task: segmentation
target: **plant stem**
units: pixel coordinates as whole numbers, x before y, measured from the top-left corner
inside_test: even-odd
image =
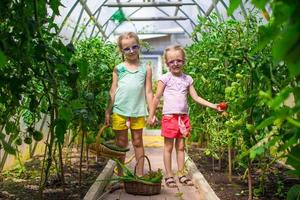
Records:
[[[249,189],[248,196],[248,200],[252,200],[253,199],[252,190],[252,175],[251,177],[252,170],[251,161],[249,161],[248,164],[248,191]]]
[[[63,193],[65,193],[65,187],[64,172],[63,160],[62,155],[62,148],[60,143],[58,141],[59,155],[59,160],[60,166],[61,178],[63,190]]]
[[[79,186],[81,186],[82,172],[82,165],[83,151],[85,132],[84,133],[82,126],[81,128],[82,138],[81,142],[80,157],[80,164],[79,179]]]

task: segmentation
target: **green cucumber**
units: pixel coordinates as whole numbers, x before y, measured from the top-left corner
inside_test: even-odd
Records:
[[[101,144],[108,148],[112,150],[121,152],[125,152],[129,151],[129,148],[125,148],[119,147],[115,145],[106,143],[103,143]]]

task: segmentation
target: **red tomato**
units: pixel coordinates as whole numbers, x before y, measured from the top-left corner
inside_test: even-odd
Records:
[[[222,110],[227,110],[228,106],[228,104],[224,102],[222,102],[218,104],[218,107]]]

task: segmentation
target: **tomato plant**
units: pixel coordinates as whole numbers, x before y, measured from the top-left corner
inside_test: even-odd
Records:
[[[41,192],[46,185],[55,152],[58,152],[59,162],[55,162],[57,171],[63,183],[64,172],[62,158],[62,149],[68,129],[72,129],[75,137],[79,128],[85,131],[94,131],[103,119],[103,112],[108,96],[107,92],[113,66],[118,62],[119,57],[115,50],[115,45],[106,43],[100,39],[94,39],[73,45],[65,45],[57,34],[58,27],[54,22],[55,16],[59,14],[60,1],[5,1],[1,2],[0,27],[0,109],[0,142],[6,153],[18,155],[18,146],[23,143],[32,144],[33,140],[40,141],[43,137],[43,133],[36,129],[36,125],[44,116],[48,116],[49,135],[45,141],[47,149],[41,174]],[[25,124],[25,131],[19,127],[23,120]],[[5,160],[1,160],[0,170],[2,170]],[[48,11],[52,11],[52,16],[48,16]],[[2,133],[3,128],[6,134]]]
[[[253,51],[254,52],[260,51],[271,44],[272,52],[272,62],[283,68],[288,68],[289,72],[289,77],[292,81],[287,84],[279,83],[282,87],[276,90],[260,91],[261,103],[265,103],[271,110],[256,128],[260,130],[267,128],[271,134],[267,138],[268,144],[256,146],[264,146],[264,149],[269,149],[274,145],[278,146],[277,151],[273,156],[282,155],[287,158],[287,164],[293,167],[292,173],[300,175],[299,170],[300,163],[299,159],[295,159],[296,154],[300,149],[299,141],[291,138],[299,138],[299,117],[300,104],[298,103],[300,98],[300,90],[299,86],[300,74],[299,55],[300,50],[299,37],[300,33],[299,24],[300,26],[299,17],[300,3],[297,1],[282,1],[278,0],[254,1],[252,2],[263,14],[269,22],[258,27],[259,31],[259,38]],[[300,194],[300,189],[299,185],[294,185],[287,194],[287,199],[298,199]],[[231,0],[228,13],[230,16],[242,1],[240,0]],[[265,72],[270,73],[270,81],[275,77],[272,73],[279,68],[265,66]],[[271,19],[265,7],[270,6],[272,13]],[[291,103],[286,103],[289,99],[294,98],[295,104]]]
[[[272,96],[294,80],[288,77],[288,69],[284,63],[277,63],[272,62],[272,58],[271,43],[261,50],[254,53],[250,49],[255,49],[260,36],[257,27],[260,22],[255,16],[255,13],[244,21],[229,20],[222,22],[218,22],[216,17],[210,21],[200,18],[201,27],[196,28],[194,33],[195,41],[192,45],[187,48],[187,62],[185,69],[194,79],[194,86],[201,96],[213,102],[216,102],[224,100],[230,104],[227,117],[223,117],[207,109],[203,109],[193,102],[190,103],[190,112],[191,120],[194,130],[202,130],[202,133],[194,132],[191,134],[205,134],[204,140],[207,142],[207,152],[218,159],[226,150],[228,154],[232,151],[236,152],[236,156],[234,160],[240,168],[245,169],[250,175],[252,167],[252,162],[259,162],[261,158],[268,153],[266,148],[257,146],[260,140],[268,136],[270,132],[266,129],[264,130],[259,127],[266,117],[270,116],[271,110],[267,103],[262,102],[259,96],[263,91],[268,91],[268,96]],[[261,166],[265,171],[268,164],[269,163],[265,162]],[[228,164],[234,161],[228,160]],[[224,108],[227,106],[223,104]]]

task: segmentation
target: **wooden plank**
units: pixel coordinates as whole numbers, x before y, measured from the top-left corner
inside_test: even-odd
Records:
[[[115,191],[112,193],[107,194],[104,198],[100,199],[96,199],[99,200],[114,200],[121,199],[122,193],[123,195],[123,190],[117,190],[119,191]]]
[[[195,164],[189,157],[187,154],[185,156],[187,160],[186,161],[186,166],[188,170],[188,173],[189,177],[192,177],[192,180],[196,187],[199,189],[200,193],[204,195],[204,199],[209,200],[220,200],[208,183],[202,174],[200,173]]]
[[[180,199],[175,195],[179,192],[178,189],[179,188],[169,188],[163,185],[162,186],[161,193],[159,195],[155,195],[151,196],[150,200],[176,200]]]
[[[179,189],[182,193],[182,197],[183,199],[192,200],[196,199],[199,200],[204,200],[206,199],[200,196],[200,192],[198,191],[196,187],[190,186],[179,186]]]
[[[146,196],[136,195],[129,194],[124,191],[122,194],[120,199],[123,200],[150,200],[150,196]]]
[[[114,168],[116,165],[115,161],[109,160],[105,167],[100,174],[94,183],[90,188],[86,194],[84,198],[84,200],[97,200],[98,198],[103,192],[106,186],[108,181],[102,181],[110,179],[113,173]]]

